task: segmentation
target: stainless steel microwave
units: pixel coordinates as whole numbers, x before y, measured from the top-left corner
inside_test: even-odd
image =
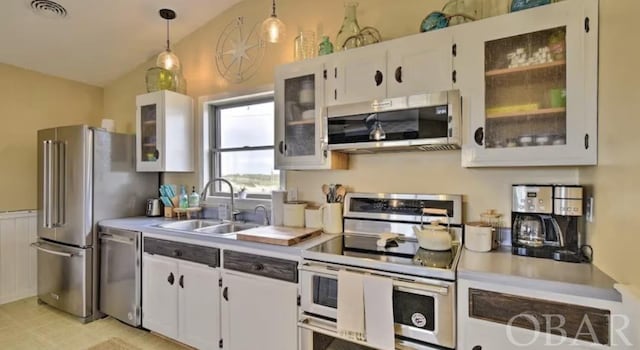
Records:
[[[328,107],[327,111],[328,127],[328,146],[329,150],[351,153],[366,153],[390,151],[423,150],[423,151],[459,149],[461,145],[461,115],[462,103],[459,90],[451,90],[442,92],[432,93]]]

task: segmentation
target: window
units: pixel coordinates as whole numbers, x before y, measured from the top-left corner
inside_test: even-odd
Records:
[[[280,172],[274,169],[274,105],[273,98],[261,98],[223,104],[210,105],[211,127],[211,163],[210,175],[227,179],[233,184],[236,193],[244,189],[248,198],[269,198],[272,191],[280,188]],[[213,192],[225,192],[229,190],[217,182]]]

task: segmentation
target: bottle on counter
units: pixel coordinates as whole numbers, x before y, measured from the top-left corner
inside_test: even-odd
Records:
[[[192,208],[201,206],[200,205],[200,195],[196,192],[195,187],[193,185],[192,192],[189,196],[188,202],[188,206]]]
[[[187,194],[186,189],[184,185],[182,185],[181,188],[181,192],[179,198],[179,207],[182,208],[188,208],[189,206],[189,197]]]

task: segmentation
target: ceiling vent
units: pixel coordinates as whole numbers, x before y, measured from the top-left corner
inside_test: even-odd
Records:
[[[67,16],[67,10],[61,5],[56,2],[49,0],[33,0],[30,2],[30,6],[34,12],[43,16],[51,18],[63,18]]]

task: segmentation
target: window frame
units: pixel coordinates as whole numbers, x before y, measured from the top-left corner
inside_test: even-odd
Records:
[[[221,99],[217,99],[205,100],[203,104],[203,129],[209,129],[202,134],[209,137],[203,140],[203,150],[208,154],[202,159],[206,163],[201,169],[202,187],[208,182],[208,178],[220,177],[220,166],[222,153],[232,151],[248,151],[271,150],[275,153],[275,144],[266,146],[252,146],[228,148],[220,148],[220,133],[221,129],[220,120],[220,111],[226,108],[230,108],[242,106],[269,102],[273,102],[275,107],[274,91],[270,91],[254,94],[242,95]],[[220,199],[228,199],[229,195],[228,188],[220,183],[215,183],[210,187],[206,197],[211,202],[215,202]],[[254,201],[269,201],[271,198],[271,194],[248,193],[245,200]],[[280,180],[279,189],[284,188],[285,180],[285,172],[280,170]],[[276,118],[274,110],[274,123]]]

